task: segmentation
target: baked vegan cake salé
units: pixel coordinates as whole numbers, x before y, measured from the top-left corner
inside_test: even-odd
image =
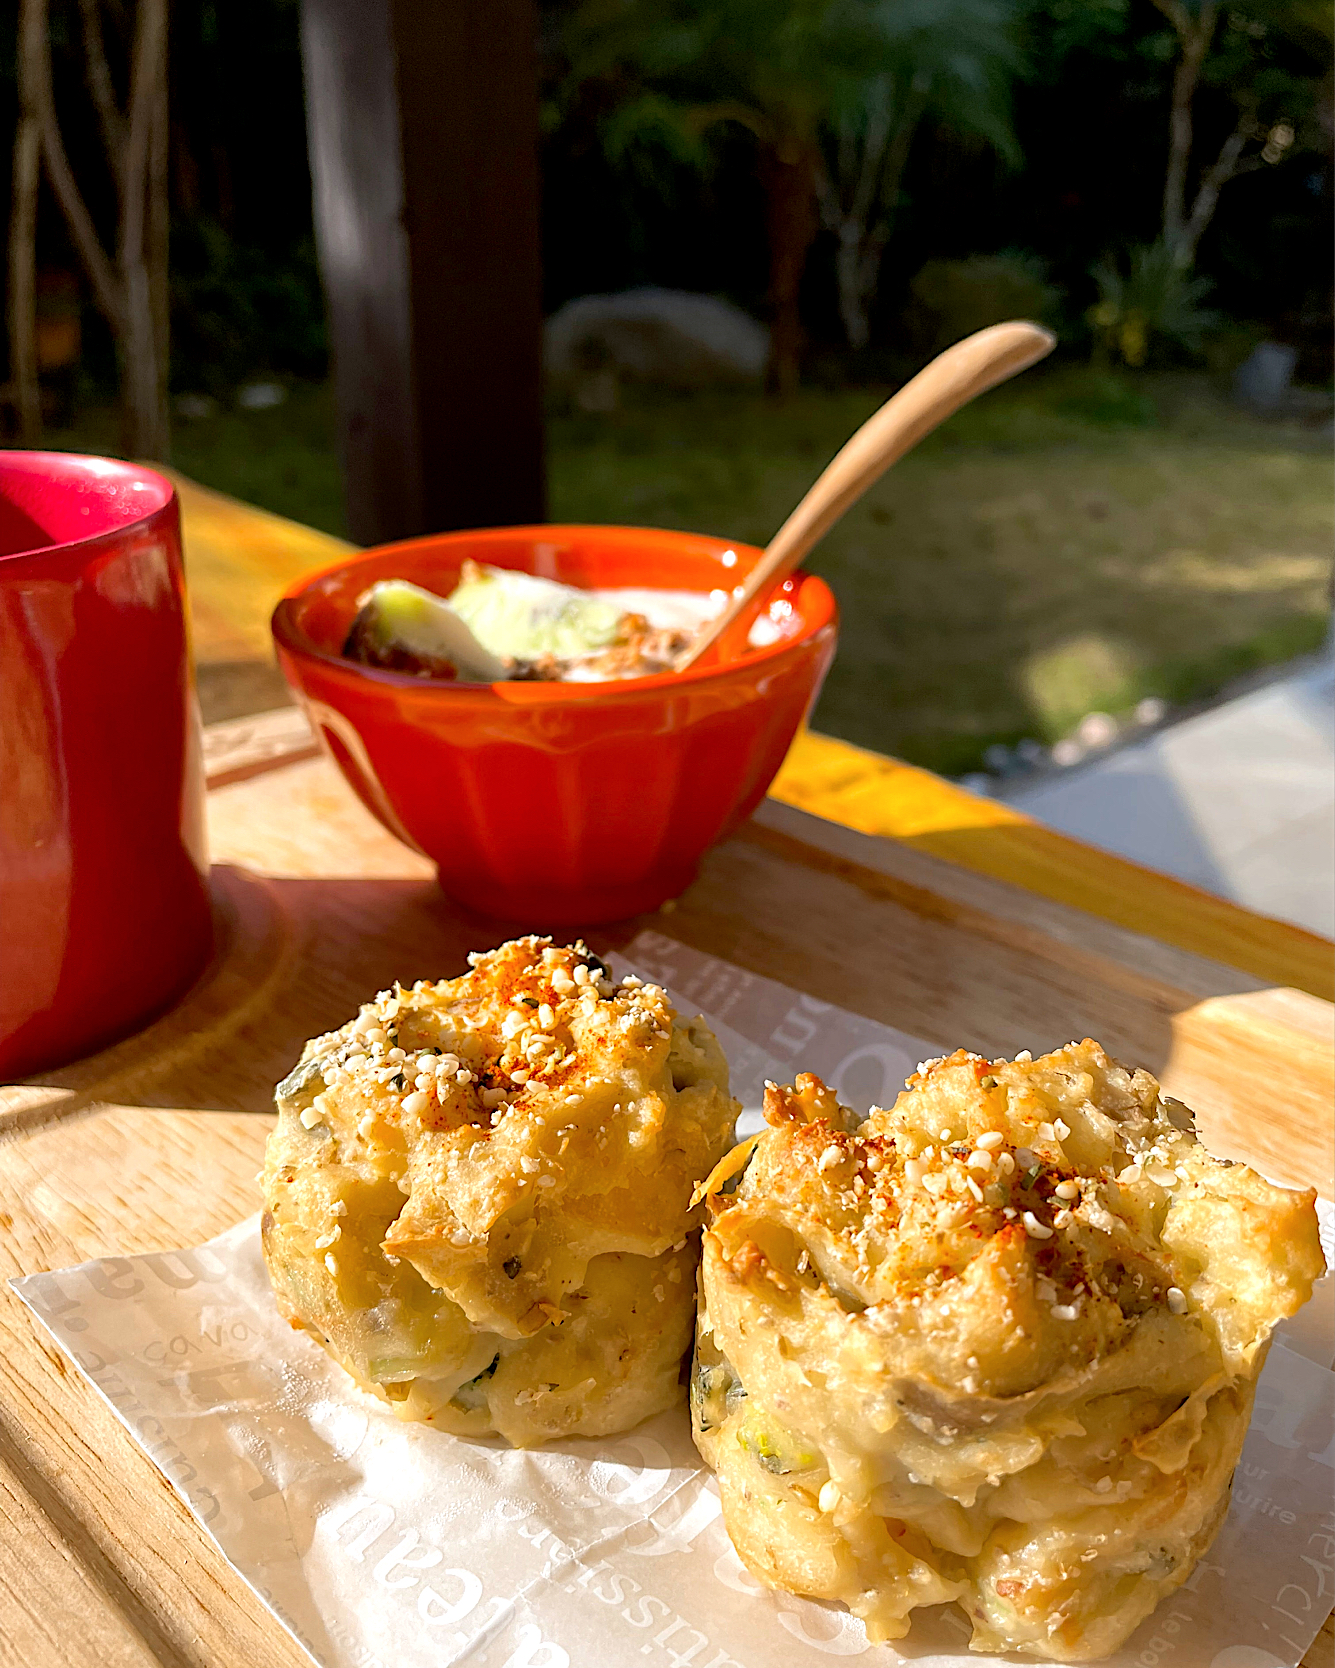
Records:
[[[1059,1661],[1091,1661],[1114,1651],[1162,1597],[1185,1580],[1221,1524],[1272,1325],[1301,1307],[1323,1267],[1312,1194],[1275,1188],[1247,1167],[1213,1159],[1195,1139],[1190,1114],[1145,1071],[1125,1069],[1088,1039],[1036,1060],[989,1061],[965,1052],[921,1066],[893,1107],[859,1121],[813,1076],[766,1092],[766,1131],[730,1152],[705,1184],[713,1219],[704,1236],[692,1416],[699,1451],[718,1476],[728,1531],[744,1563],[768,1585],[849,1605],[876,1641],[902,1637],[916,1608],[956,1600],[971,1619],[973,1650],[1021,1650]]]
[[[624,1430],[677,1401],[694,1322],[699,1212],[691,1210],[692,1189],[730,1146],[735,1115],[723,1054],[704,1021],[679,1019],[662,989],[630,977],[618,983],[588,950],[529,937],[470,958],[471,972],[457,979],[383,992],[342,1029],[312,1040],[277,1092],[278,1124],[268,1143],[263,1175],[265,1256],[280,1309],[399,1414],[463,1434],[499,1434],[520,1447],[571,1434],[604,1435]]]

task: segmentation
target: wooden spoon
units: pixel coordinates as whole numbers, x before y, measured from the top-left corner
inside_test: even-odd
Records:
[[[687,669],[759,598],[794,570],[813,547],[862,494],[894,463],[952,414],[980,394],[1045,357],[1056,343],[1053,334],[1035,323],[1019,320],[993,325],[958,342],[940,354],[875,412],[841,449],[781,527],[728,606],[704,627],[673,664],[676,672]]]

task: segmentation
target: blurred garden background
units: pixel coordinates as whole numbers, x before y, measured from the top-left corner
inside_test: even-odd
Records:
[[[972,329],[1009,316],[1041,317],[1060,338],[1051,361],[963,412],[896,469],[829,535],[809,564],[832,581],[844,611],[840,653],[814,721],[824,730],[953,775],[1078,756],[1321,644],[1331,617],[1332,17],[1320,0],[605,0],[543,0],[539,10],[544,311],[646,288],[717,298],[739,344],[673,368],[670,330],[629,355],[615,330],[586,329],[548,380],[548,506],[551,519],[664,524],[763,544],[849,432],[933,353]],[[164,422],[149,449],[195,480],[313,526],[346,534],[308,170],[298,0],[180,0],[170,9],[166,117],[143,165],[162,171],[169,221],[153,232],[163,253]],[[17,146],[10,190],[10,358],[4,415],[11,439],[79,450],[141,452],[117,367],[127,361],[59,200],[25,171],[18,85],[20,8],[11,0],[0,40],[0,101]],[[106,247],[122,232],[107,154],[144,10],[109,0],[52,0],[44,10],[64,146]],[[40,433],[14,367],[16,238],[33,244]],[[769,331],[746,367],[747,318]]]

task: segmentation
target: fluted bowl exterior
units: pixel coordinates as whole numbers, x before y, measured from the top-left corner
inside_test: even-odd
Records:
[[[378,579],[396,577],[448,594],[466,558],[594,588],[642,587],[707,592],[735,587],[762,553],[753,547],[693,534],[620,527],[540,526],[445,534],[369,550],[294,583],[275,610],[273,628],[279,661],[325,747],[365,805],[392,833],[435,861],[444,891],[475,910],[532,925],[595,924],[654,908],[688,887],[706,850],[737,827],[759,803],[819,690],[834,653],[837,623],[834,599],[821,579],[798,572],[763,603],[780,635],[764,648],[748,647],[744,628],[707,661],[683,673],[601,684],[445,683],[364,667],[338,654],[361,594]]]

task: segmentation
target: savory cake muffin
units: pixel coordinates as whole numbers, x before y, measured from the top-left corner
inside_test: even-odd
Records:
[[[1244,1166],[1213,1159],[1194,1137],[1190,1114],[1145,1071],[1126,1069],[1088,1039],[1040,1058],[989,1061],[964,1052],[922,1065],[894,1106],[858,1122],[814,1076],[766,1093],[767,1130],[727,1155],[705,1185],[713,1221],[705,1232],[692,1412],[697,1445],[719,1479],[728,1531],[744,1563],[769,1585],[849,1605],[876,1641],[902,1637],[915,1607],[957,1600],[972,1619],[974,1650],[1023,1650],[1061,1662],[1104,1657],[1190,1572],[1221,1524],[1272,1325],[1302,1305],[1323,1265],[1311,1192],[1280,1190]]]
[[[497,1432],[519,1447],[570,1434],[608,1434],[626,1429],[675,1401],[694,1319],[697,1241],[690,1193],[730,1143],[735,1114],[723,1053],[703,1020],[680,1021],[662,989],[630,977],[618,984],[590,951],[530,937],[469,958],[473,971],[458,979],[383,992],[344,1027],[307,1043],[299,1064],[275,1092],[280,1119],[265,1152],[263,1241],[281,1311],[321,1341],[362,1385],[390,1402],[401,1415],[467,1434]]]

